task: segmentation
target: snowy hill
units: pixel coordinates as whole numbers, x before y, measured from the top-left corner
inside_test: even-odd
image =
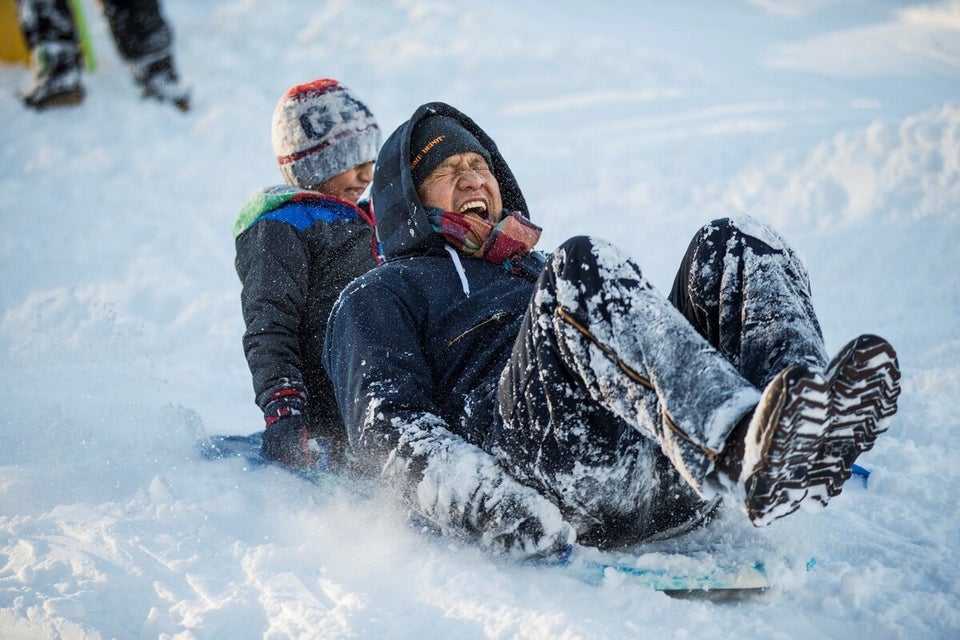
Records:
[[[167,0],[181,72],[195,90],[190,114],[140,100],[93,0],[83,0],[101,67],[86,78],[87,98],[81,107],[38,114],[24,110],[15,93],[29,78],[23,67],[0,66],[0,476],[0,638],[718,638],[955,638],[960,636],[960,332],[960,1],[764,0],[709,2],[510,2],[238,0]],[[341,487],[321,492],[282,472],[200,460],[193,447],[196,433],[250,433],[261,426],[240,344],[242,324],[230,226],[252,191],[281,181],[270,149],[269,122],[275,101],[290,85],[324,76],[337,77],[365,99],[388,134],[424,101],[445,100],[469,114],[494,137],[519,179],[548,249],[583,232],[616,240],[666,289],[691,233],[710,218],[744,211],[775,225],[806,258],[829,350],[862,332],[879,333],[897,346],[904,375],[900,412],[876,448],[859,461],[872,471],[868,487],[854,482],[825,510],[754,530],[730,506],[718,526],[676,544],[763,556],[776,586],[762,596],[727,604],[675,599],[620,579],[592,586],[558,570],[509,565],[466,546],[422,537],[392,505]]]

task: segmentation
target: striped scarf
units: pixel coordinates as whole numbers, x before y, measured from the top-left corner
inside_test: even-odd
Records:
[[[538,241],[543,230],[516,212],[507,215],[495,225],[473,214],[463,214],[455,212],[441,212],[437,209],[437,214],[430,217],[435,231],[443,236],[447,242],[465,255],[482,259],[489,262],[502,265],[507,270],[519,275],[521,262]]]

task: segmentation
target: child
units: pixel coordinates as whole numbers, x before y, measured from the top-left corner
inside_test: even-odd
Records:
[[[341,290],[353,279],[376,265],[371,214],[359,199],[372,179],[373,165],[382,137],[373,113],[350,90],[331,78],[292,87],[280,99],[273,114],[272,143],[286,185],[263,189],[241,211],[233,230],[236,240],[236,268],[242,284],[241,304],[246,327],[243,344],[258,404],[266,416],[262,452],[266,457],[295,467],[334,468],[341,465],[346,436],[321,359],[328,315]]]

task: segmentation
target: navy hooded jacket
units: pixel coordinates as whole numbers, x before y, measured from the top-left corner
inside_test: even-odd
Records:
[[[405,495],[418,514],[444,532],[479,537],[482,545],[520,555],[537,555],[568,543],[573,530],[560,519],[559,510],[540,495],[515,481],[483,448],[484,438],[495,421],[497,383],[511,353],[535,285],[535,274],[515,276],[499,265],[455,253],[432,226],[416,192],[410,170],[410,136],[418,120],[437,113],[455,118],[487,148],[506,210],[528,215],[526,204],[516,180],[491,138],[464,114],[444,103],[430,103],[419,108],[386,142],[378,158],[371,195],[381,250],[386,262],[355,280],[344,290],[333,309],[327,329],[324,358],[358,467],[387,479]]]

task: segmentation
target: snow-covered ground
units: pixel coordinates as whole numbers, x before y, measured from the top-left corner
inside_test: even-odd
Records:
[[[84,0],[100,64],[81,108],[38,114],[24,110],[15,93],[29,78],[24,67],[0,66],[0,629],[2,638],[802,638],[960,638],[960,250],[960,3],[865,0],[636,1],[504,0],[470,3],[417,0],[372,1],[168,0],[182,73],[194,88],[194,109],[187,115],[139,99],[93,0]],[[470,114],[497,140],[517,175],[549,249],[570,235],[587,233],[615,240],[634,254],[659,286],[666,289],[690,235],[709,218],[745,211],[776,226],[807,259],[828,347],[833,351],[858,332],[880,333],[897,346],[903,371],[902,406],[887,435],[859,462],[873,471],[867,488],[855,482],[821,514],[802,513],[757,532],[730,506],[718,526],[675,544],[762,556],[777,584],[764,595],[733,604],[678,599],[618,579],[591,586],[557,569],[513,566],[461,545],[423,538],[393,506],[348,488],[319,491],[282,472],[200,460],[193,449],[195,433],[248,433],[261,425],[240,345],[239,283],[233,270],[232,221],[253,190],[280,181],[270,149],[269,124],[274,102],[290,85],[323,76],[337,77],[364,97],[388,134],[422,102],[443,99]]]

